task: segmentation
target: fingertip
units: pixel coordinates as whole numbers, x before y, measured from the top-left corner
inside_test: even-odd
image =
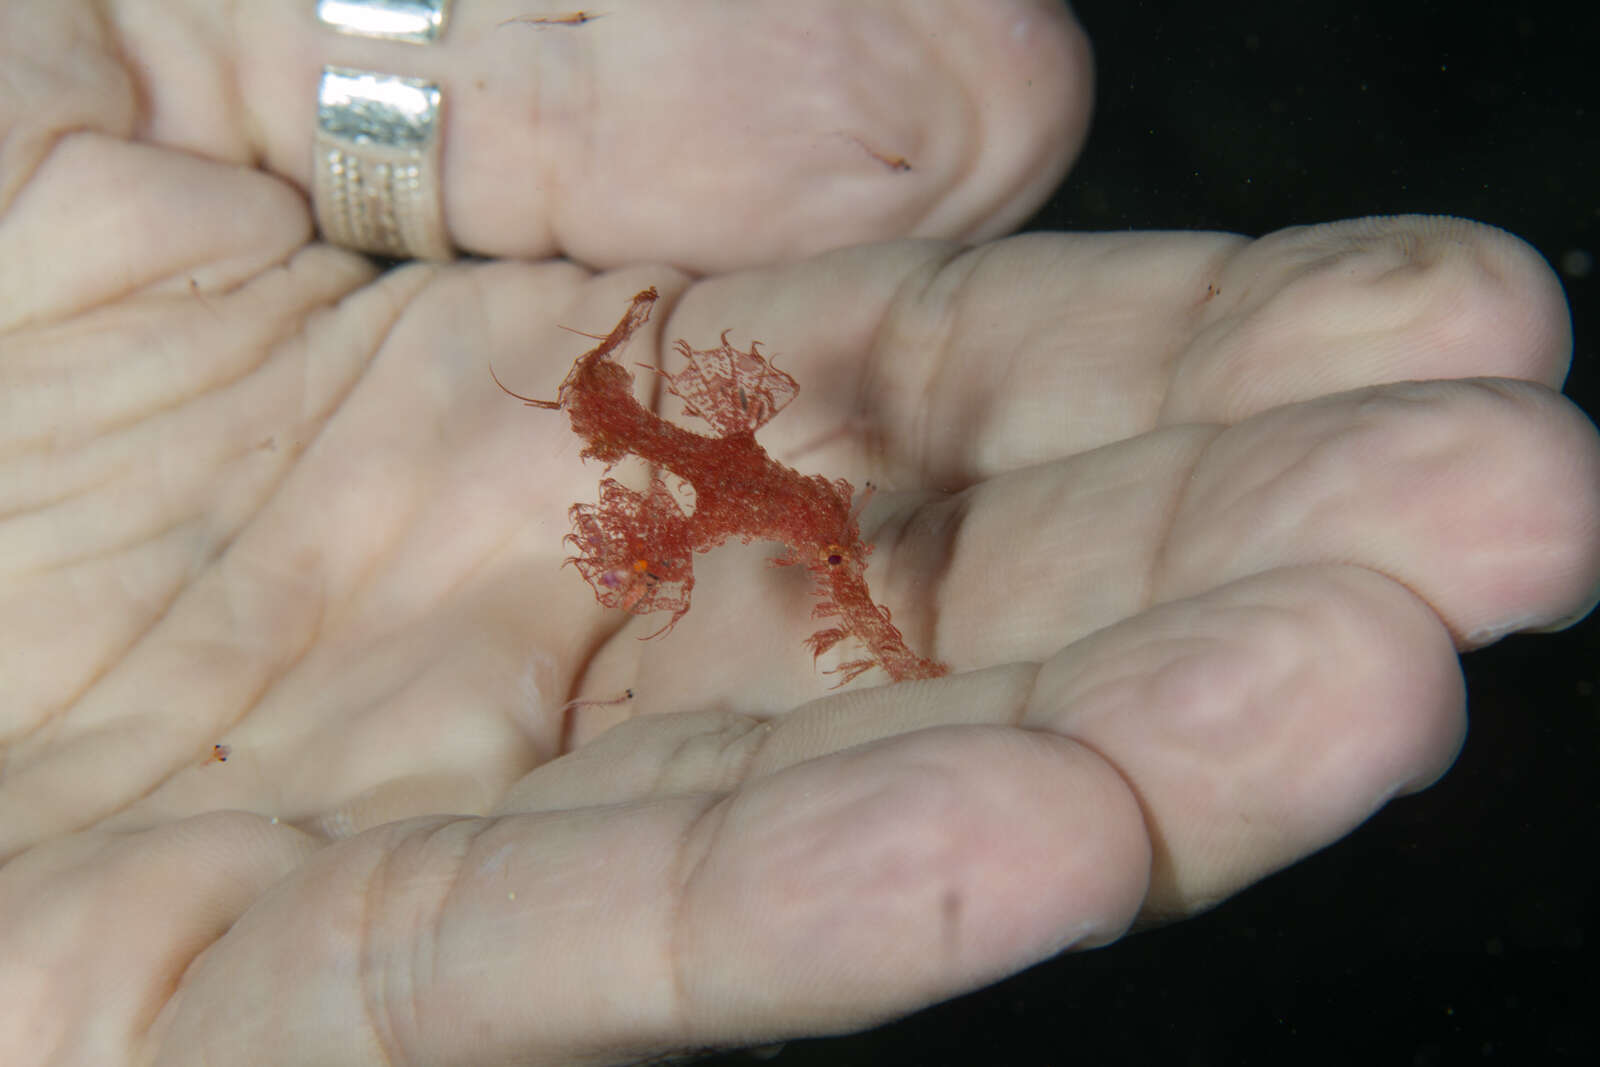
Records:
[[[1150,850],[1139,805],[1115,770],[1086,748],[1062,737],[1001,727],[949,726],[888,738],[791,767],[732,799],[710,831],[713,840],[686,888],[681,937],[688,1002],[715,1040],[750,1037],[722,1029],[739,1023],[761,1037],[836,1031],[865,1026],[985,984],[1070,947],[1102,944],[1119,936],[1138,912],[1149,876]]]
[[[1402,215],[1359,218],[1282,230],[1239,248],[1215,273],[1211,286],[1215,294],[1176,368],[1162,418],[1169,422],[1198,420],[1235,422],[1275,406],[1375,384],[1482,377],[1519,378],[1558,388],[1565,375],[1571,350],[1570,320],[1559,281],[1540,255],[1522,240],[1492,226],[1449,216]],[[1285,353],[1311,353],[1314,358],[1285,358]]]
[[[974,102],[972,138],[976,146],[963,160],[968,172],[913,230],[914,235],[987,241],[1011,232],[1051,194],[1081,151],[1089,129],[1094,93],[1094,62],[1090,40],[1067,5],[1051,0],[1007,0],[1001,3],[928,5],[918,1],[917,13],[938,12],[930,21],[930,35],[938,35],[952,66],[958,70]]]
[[[1044,666],[1026,722],[1080,739],[1116,768],[1139,798],[1155,852],[1148,910],[1160,916],[1199,911],[1346,834],[1401,789],[1422,787],[1451,765],[1465,732],[1464,687],[1452,642],[1431,607],[1399,583],[1358,566],[1314,566],[1276,569],[1161,605],[1071,645]]]
[[[1527,472],[1509,482],[1516,487],[1516,496],[1499,504],[1497,532],[1504,538],[1492,555],[1505,566],[1499,581],[1489,586],[1471,625],[1463,628],[1460,642],[1463,649],[1477,649],[1515,632],[1550,633],[1567,629],[1586,618],[1600,602],[1600,431],[1583,411],[1560,395],[1517,381],[1491,380],[1475,383],[1504,415],[1516,436],[1507,435],[1513,446],[1496,449]],[[1480,466],[1492,470],[1488,456]],[[1493,425],[1487,417],[1478,426]]]

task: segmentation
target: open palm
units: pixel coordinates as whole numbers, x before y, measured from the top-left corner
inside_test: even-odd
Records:
[[[978,39],[940,85],[1006,107],[1005,68],[1027,122],[983,138],[986,167],[934,164],[924,185],[867,170],[832,214],[795,196],[811,186],[783,156],[724,178],[770,226],[714,225],[716,197],[670,176],[689,162],[680,142],[634,135],[625,168],[589,155],[561,212],[460,162],[450,218],[464,247],[510,258],[388,270],[311,240],[286,118],[262,116],[264,172],[193,116],[151,116],[46,143],[11,190],[0,238],[0,859],[0,1059],[97,1062],[605,1062],[859,1027],[991,980],[1068,946],[1105,943],[1135,920],[1187,915],[1342,835],[1397,793],[1426,785],[1450,763],[1464,726],[1457,650],[1581,615],[1599,577],[1600,456],[1592,427],[1557,395],[1570,342],[1559,289],[1535,254],[1507,235],[1459,221],[1396,218],[1290,231],[1255,242],[1224,235],[1027,236],[981,246],[917,240],[799,256],[853,240],[907,233],[982,237],[1001,231],[1044,194],[1082,126],[1080,45],[1052,15],[1024,58],[1057,73],[1049,114],[1028,102],[1013,38]],[[492,382],[549,397],[586,342],[561,328],[603,332],[647,284],[664,298],[624,358],[675,370],[670,341],[761,340],[802,390],[760,438],[786,464],[878,487],[863,518],[874,592],[914,647],[951,665],[951,677],[890,687],[870,673],[841,689],[801,644],[814,627],[804,575],[768,565],[778,546],[731,544],[696,560],[695,606],[668,636],[639,641],[664,621],[604,610],[564,557],[568,506],[595,498],[598,475],[560,414],[524,409]],[[623,91],[584,136],[649,126]],[[519,151],[479,134],[464,105],[458,159]],[[486,13],[472,70],[510,69]],[[837,167],[854,176],[860,139],[827,137]],[[653,375],[638,374],[639,396],[674,417]],[[598,274],[547,256],[560,250],[615,268]]]

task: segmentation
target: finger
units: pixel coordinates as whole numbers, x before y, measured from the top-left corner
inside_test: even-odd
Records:
[[[857,1028],[992,980],[1069,945],[1105,941],[1125,928],[1143,892],[1148,856],[1138,808],[1122,782],[1096,754],[1062,738],[978,728],[928,732],[836,754],[745,783],[737,792],[489,820],[430,820],[388,827],[329,848],[243,918],[187,975],[159,1032],[162,1052],[172,1063],[238,1061],[269,1043],[280,1058],[301,1062],[598,1062]]]
[[[1593,532],[1600,524],[1600,446],[1593,426],[1574,406],[1537,386],[1501,381],[1395,384],[1268,412],[1227,429],[1176,427],[1070,460],[992,480],[952,500],[928,500],[916,514],[877,533],[881,552],[899,552],[902,537],[909,559],[947,560],[936,598],[897,565],[887,571],[880,593],[910,628],[922,625],[920,611],[938,611],[934,649],[965,667],[1044,657],[1071,641],[1161,602],[1276,567],[1336,562],[1359,564],[1399,580],[1433,607],[1462,647],[1478,647],[1508,633],[1579,618],[1593,606],[1600,581],[1600,555]]]
[[[675,308],[665,333],[699,342],[732,327],[736,338],[759,338],[801,384],[800,397],[762,435],[776,455],[887,488],[960,488],[990,476],[1090,450],[1158,428],[1199,422],[1232,423],[1275,406],[1381,382],[1496,375],[1560,386],[1570,353],[1570,327],[1560,284],[1535,250],[1501,231],[1462,220],[1408,216],[1288,230],[1252,243],[1227,234],[1029,234],[975,249],[913,244],[835,253],[813,263],[705,280]]]
[[[504,810],[547,810],[578,802],[601,806],[727,790],[831,754],[927,729],[963,724],[1008,726],[1070,737],[1115,766],[1141,803],[1153,850],[1146,915],[1165,916],[1196,911],[1343,836],[1395,795],[1425,787],[1449,766],[1464,734],[1463,690],[1454,650],[1432,610],[1399,585],[1360,568],[1328,566],[1275,570],[1167,604],[1092,634],[1037,666],[1015,663],[930,681],[839,693],[767,722],[723,712],[640,717],[531,774],[508,795]]]
[[[201,816],[139,834],[87,833],[58,839],[0,867],[0,989],[7,1009],[0,1016],[0,1056],[7,1064],[151,1062],[136,1056],[151,1023],[192,961],[225,932],[256,898],[312,853],[315,847],[306,835],[256,816],[233,812]]]
[[[1088,47],[1061,5],[1031,0],[982,5],[912,2],[863,7],[841,1],[796,7],[777,2],[746,5],[621,3],[568,23],[543,23],[505,2],[457,5],[442,40],[425,48],[342,36],[316,24],[311,5],[267,4],[142,11],[121,21],[122,47],[145,77],[146,127],[161,142],[265,165],[308,189],[317,79],[323,64],[433,78],[444,92],[443,211],[456,245],[485,255],[567,256],[599,265],[659,259],[704,272],[903,233],[984,238],[1015,226],[1053,189],[1086,129],[1089,95]]]
[[[1230,428],[1172,427],[1084,455],[995,478],[958,495],[880,495],[863,530],[876,545],[868,580],[910,642],[961,671],[1048,658],[1072,642],[1161,602],[1192,596],[1225,582],[1285,566],[1348,562],[1397,579],[1432,607],[1462,648],[1477,647],[1513,630],[1538,629],[1580,617],[1593,606],[1600,584],[1600,447],[1593,426],[1568,402],[1538,386],[1508,382],[1439,382],[1387,386],[1274,410]],[[595,657],[588,676],[599,692],[633,685],[641,697],[618,715],[722,707],[766,717],[808,699],[805,657],[793,655],[809,625],[804,590],[762,565],[758,552],[708,558],[697,593],[703,604],[731,604],[759,590],[769,607],[759,612],[691,612],[668,642],[623,642]],[[724,652],[735,633],[772,653],[749,662]],[[579,740],[609,723],[598,715]]]
[[[1489,380],[1398,384],[1272,412],[1226,431],[1208,449],[1192,472],[1153,578],[1156,599],[1178,596],[1265,568],[1324,560],[1353,561],[1399,581],[1429,603],[1462,648],[1480,647],[1508,633],[1573,620],[1592,609],[1600,584],[1600,443],[1594,426],[1576,407],[1541,387],[1519,382]]]
[[[1173,375],[1160,420],[1166,424],[1198,420],[1232,422],[1275,406],[1374,384],[1411,380],[1486,377],[1519,378],[1559,389],[1570,364],[1572,340],[1570,318],[1561,282],[1535,248],[1500,229],[1467,220],[1439,215],[1366,218],[1279,231],[1242,248],[1217,277],[1211,299],[1222,306],[1205,314]]]
[[[1273,571],[1165,605],[1074,644],[1042,667],[1022,724],[1063,731],[1095,750],[1120,770],[1142,801],[1155,855],[1146,915],[1185,915],[1212,906],[1238,890],[1344,836],[1396,795],[1421,789],[1440,776],[1454,759],[1465,732],[1464,693],[1454,648],[1431,610],[1401,586],[1363,569],[1323,567]]]

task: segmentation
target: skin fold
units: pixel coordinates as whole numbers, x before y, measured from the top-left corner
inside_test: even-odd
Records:
[[[1459,651],[1583,617],[1600,583],[1600,449],[1593,424],[1559,394],[1572,344],[1566,308],[1550,268],[1516,237],[1460,219],[1392,216],[1289,229],[1254,240],[1217,233],[1007,234],[1050,193],[1080,146],[1091,108],[1088,46],[1062,7],[1045,3],[619,4],[576,26],[517,22],[514,4],[462,0],[443,44],[414,50],[319,33],[306,4],[17,2],[0,14],[0,804],[0,1063],[616,1063],[863,1028],[991,982],[1063,950],[1111,943],[1134,923],[1186,917],[1343,836],[1394,796],[1426,787],[1449,767],[1466,728]],[[805,387],[761,439],[783,464],[877,487],[860,519],[871,587],[913,647],[952,668],[949,677],[833,690],[803,648],[812,600],[800,568],[771,567],[772,546],[729,544],[696,561],[695,610],[655,641],[656,622],[604,609],[564,557],[570,503],[593,498],[596,474],[562,418],[524,408],[494,385],[549,398],[593,333],[652,284],[662,296],[629,356],[672,371],[672,339],[753,338]],[[385,269],[314,239],[307,199],[310,101],[324,62],[421,74],[448,86],[444,206],[462,261]],[[637,373],[637,400],[688,425],[654,374]]]

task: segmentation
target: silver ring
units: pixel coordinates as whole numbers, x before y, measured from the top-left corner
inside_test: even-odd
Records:
[[[440,179],[442,92],[435,82],[328,65],[323,69],[319,90],[313,166],[313,199],[318,225],[326,239],[338,245],[394,258],[452,259],[454,253],[444,221]],[[364,36],[425,43],[436,39],[442,31],[449,0],[318,0],[317,18],[334,30]]]
[[[437,40],[442,33],[448,13],[449,0],[317,0],[316,17],[321,23],[340,32],[353,35],[426,44]]]

